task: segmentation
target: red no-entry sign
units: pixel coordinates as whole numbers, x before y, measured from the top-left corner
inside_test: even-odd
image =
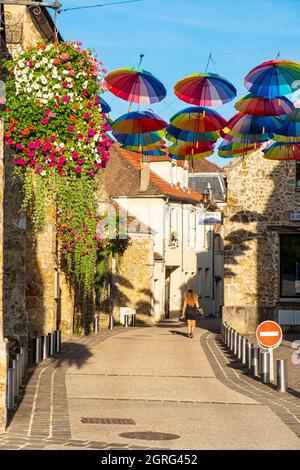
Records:
[[[274,349],[278,347],[282,342],[283,336],[282,330],[279,324],[273,321],[268,320],[261,323],[258,327],[256,331],[256,337],[258,342],[261,347],[266,348]]]

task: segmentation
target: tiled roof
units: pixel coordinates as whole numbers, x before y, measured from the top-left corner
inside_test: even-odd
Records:
[[[223,173],[223,172],[222,168],[206,159],[203,159],[199,160],[194,160],[193,164],[193,166],[191,162],[189,162],[189,171],[192,173]]]
[[[202,194],[199,193],[191,188],[187,191],[183,191],[182,189],[172,187],[170,184],[165,181],[160,177],[154,173],[150,171],[150,182],[158,189],[161,194],[171,197],[173,199],[185,200],[195,202],[193,203],[198,203],[202,202],[203,198]],[[140,155],[135,152],[128,151],[122,148],[116,143],[113,146],[114,150],[120,155],[136,170],[140,172],[141,168]]]

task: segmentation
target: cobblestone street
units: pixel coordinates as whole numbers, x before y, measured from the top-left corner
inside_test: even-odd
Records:
[[[222,347],[218,330],[219,322],[204,320],[194,339],[187,339],[185,327],[177,322],[167,322],[154,327],[116,329],[112,332],[105,331],[87,338],[76,338],[64,344],[62,353],[44,362],[34,370],[27,384],[23,399],[6,433],[0,435],[0,449],[48,449],[177,449],[300,449],[300,402],[297,396],[289,394],[279,394],[273,388],[265,386],[247,375]],[[157,440],[142,440],[142,433],[160,433],[154,436]],[[95,419],[108,420],[99,424],[94,423]],[[125,433],[135,433],[132,438]],[[171,440],[158,440],[166,437]]]

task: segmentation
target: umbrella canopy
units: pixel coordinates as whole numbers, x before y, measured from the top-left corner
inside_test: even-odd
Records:
[[[223,140],[218,149],[220,151],[219,152],[231,154],[246,153],[257,150],[261,145],[256,143],[250,144],[244,144],[240,142],[230,142],[226,140]]]
[[[239,137],[242,135],[260,136],[261,135],[274,133],[279,130],[282,125],[282,122],[279,118],[271,116],[255,116],[245,115],[241,113],[238,113],[230,119],[224,132],[233,136]]]
[[[170,154],[177,156],[193,156],[199,154],[208,153],[212,154],[214,150],[214,145],[206,143],[203,143],[197,147],[194,145],[187,145],[183,144],[177,145],[172,145],[169,150]]]
[[[228,134],[225,133],[227,132],[221,131],[220,136],[229,143],[232,142],[237,142],[242,146],[247,146],[249,145],[262,143],[267,141],[274,137],[273,136],[269,134],[249,135],[241,135],[235,136]]]
[[[286,116],[281,121],[281,125],[280,129],[276,132],[275,140],[280,141],[287,142],[291,142],[300,141],[300,109],[296,109],[295,111]]]
[[[263,150],[264,154],[264,158],[271,160],[300,160],[300,144],[296,144],[292,143],[293,144],[286,143],[288,144],[283,144],[275,142]]]
[[[161,141],[163,139],[164,135],[164,131],[151,132],[144,134],[123,134],[113,131],[112,134],[118,141],[120,143],[123,145],[136,146],[140,146],[144,147]]]
[[[269,98],[258,97],[250,93],[239,99],[235,104],[235,108],[240,112],[244,114],[252,115],[257,116],[275,116],[284,115],[292,112],[296,109],[293,103],[285,97],[269,99]]]
[[[134,112],[127,113],[121,116],[112,123],[111,128],[114,131],[123,134],[147,134],[145,133],[161,130],[167,127],[168,124],[161,118],[153,113],[149,111],[132,111]]]
[[[122,145],[122,148],[129,150],[138,152],[143,154],[148,151],[157,150],[161,149],[162,145],[163,147],[165,143],[164,141],[159,141],[155,143],[142,146],[143,145]]]
[[[172,125],[168,125],[166,131],[166,138],[170,141],[174,143],[181,142],[191,143],[202,142],[215,142],[220,136],[219,132],[211,132],[203,133],[187,131],[178,128]]]
[[[181,100],[188,103],[199,106],[219,106],[229,102],[234,99],[237,93],[236,89],[229,81],[214,73],[205,72],[207,73],[203,73],[193,74],[184,78],[177,83],[174,88],[175,95]]]
[[[165,151],[161,149],[157,150],[144,151],[143,154],[149,156],[164,156],[166,155],[166,151]]]
[[[100,96],[99,97],[100,101],[100,105],[103,113],[108,114],[110,111],[111,113],[111,108],[107,102]]]
[[[124,100],[132,103],[145,104],[149,104],[158,102],[164,99],[167,93],[163,84],[154,76],[150,72],[133,68],[124,68],[110,72],[105,79],[108,90],[118,97]]]
[[[235,147],[231,149],[230,150],[230,146],[221,148],[219,146],[218,155],[223,158],[236,157],[244,156],[252,152],[253,152],[259,148],[252,145],[253,146],[245,147]]]
[[[286,60],[271,60],[261,64],[250,71],[248,75],[245,78],[244,82],[247,89],[252,93],[258,96],[271,99],[281,97],[285,95],[290,94],[300,88],[300,65],[294,62]]]
[[[172,125],[178,128],[183,130],[187,130],[193,132],[214,132],[218,131],[222,129],[226,126],[227,122],[220,114],[213,110],[209,108],[199,106],[197,107],[192,107],[186,108],[180,111],[173,116],[170,121]]]

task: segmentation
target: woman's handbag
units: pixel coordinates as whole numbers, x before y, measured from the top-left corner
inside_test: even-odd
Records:
[[[196,309],[197,316],[203,318],[205,316],[204,312],[202,308],[198,308],[200,309]]]

